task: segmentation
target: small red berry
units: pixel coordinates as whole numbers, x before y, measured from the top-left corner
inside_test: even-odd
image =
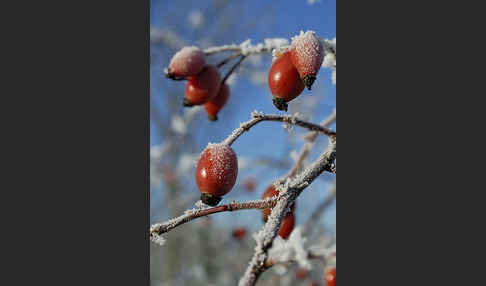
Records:
[[[205,104],[205,109],[207,113],[208,117],[211,121],[216,121],[218,112],[221,110],[226,103],[230,95],[230,89],[228,85],[226,84],[222,84],[224,85],[221,85],[218,92],[216,96]]]
[[[195,76],[189,76],[186,86],[186,95],[184,99],[184,106],[202,105],[210,100],[216,96],[220,86],[221,77],[219,72],[216,67],[211,65],[206,65],[200,73]]]
[[[233,237],[238,240],[242,240],[246,235],[247,233],[246,228],[242,227],[237,227],[239,228],[235,228],[232,233]]]
[[[256,186],[256,180],[250,176],[243,181],[243,186],[247,192],[253,192]]]
[[[302,280],[306,279],[308,275],[308,271],[306,269],[302,268],[297,268],[296,273],[296,277],[298,280]]]
[[[280,234],[278,235],[284,239],[287,239],[290,235],[294,228],[295,224],[295,218],[293,214],[294,213],[288,213],[283,220],[278,234]]]
[[[173,56],[170,62],[169,67],[169,72],[168,76],[171,77],[173,76],[180,77],[196,76],[203,68],[205,64],[205,56],[203,52],[198,47],[193,46],[189,47],[184,47]]]
[[[275,189],[274,185],[272,184],[267,188],[263,194],[261,199],[264,199],[273,197],[278,196],[279,192],[279,191]],[[263,219],[264,222],[266,222],[271,212],[271,208],[266,208],[268,209],[262,209]],[[294,212],[295,210],[295,201],[294,203],[291,207],[290,211],[287,215]]]
[[[274,61],[268,75],[268,79],[269,87],[273,96],[273,102],[277,109],[287,111],[288,105],[287,103],[294,99],[301,94],[304,89],[304,84],[300,78],[299,74],[292,62],[290,52],[285,52]]]
[[[332,267],[327,270],[325,275],[325,279],[324,279],[327,286],[336,286],[336,268],[334,267]]]
[[[196,182],[201,193],[201,199],[203,203],[212,206],[216,206],[221,201],[221,197],[230,191],[233,187],[237,178],[238,168],[237,155],[230,146],[225,144],[209,144],[201,154],[195,173]]]
[[[300,35],[292,38],[291,48],[290,49],[291,59],[306,87],[310,90],[313,83],[321,67],[324,57],[324,48],[315,33],[311,31],[303,32],[301,31]]]

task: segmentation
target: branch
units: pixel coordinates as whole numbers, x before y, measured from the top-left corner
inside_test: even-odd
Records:
[[[235,63],[225,76],[222,81],[221,84],[224,84],[229,77],[241,63],[246,57],[246,55],[244,55],[237,61],[239,62]]]
[[[314,162],[298,176],[292,180],[288,180],[284,186],[277,187],[280,191],[277,202],[262,230],[255,236],[257,243],[254,255],[244,275],[239,282],[239,286],[250,286],[255,285],[259,277],[266,269],[264,263],[267,256],[267,251],[272,245],[273,239],[277,236],[282,220],[290,206],[306,187],[310,185],[314,179],[318,177],[323,172],[330,169],[336,157],[336,137],[329,137],[330,142],[326,151],[320,155],[318,159]]]
[[[231,145],[236,139],[251,128],[258,123],[262,121],[277,121],[300,126],[316,132],[318,133],[322,133],[327,136],[336,137],[336,132],[332,130],[322,126],[299,119],[295,116],[283,115],[270,114],[266,114],[258,112],[251,112],[252,119],[246,122],[241,124],[239,128],[235,129],[229,137],[223,141],[223,144]]]
[[[165,222],[152,225],[150,231],[150,237],[152,241],[158,236],[171,230],[181,225],[198,218],[216,213],[222,212],[239,210],[248,209],[261,209],[270,208],[274,206],[276,202],[276,198],[267,198],[269,199],[251,201],[247,202],[233,202],[229,204],[208,208],[196,209],[186,211],[183,215],[169,220]]]
[[[210,55],[216,53],[222,52],[231,51],[239,52],[244,55],[248,55],[262,53],[271,53],[274,49],[289,45],[289,40],[284,38],[269,38],[264,40],[264,43],[259,43],[255,45],[251,45],[251,40],[247,40],[238,45],[235,44],[212,47],[205,49],[204,52],[206,55]]]

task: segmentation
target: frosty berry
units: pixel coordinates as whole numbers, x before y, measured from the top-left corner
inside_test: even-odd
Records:
[[[302,32],[297,36],[292,38],[290,53],[292,62],[298,71],[299,75],[306,87],[310,90],[312,85],[313,84],[320,69],[324,58],[324,48],[315,33],[311,31],[303,32]]]
[[[209,144],[202,153],[198,162],[195,175],[197,185],[201,193],[201,199],[203,203],[212,206],[216,206],[221,201],[222,197],[232,189],[236,180],[238,172],[238,164],[236,154],[230,146],[225,144]]]
[[[203,68],[205,64],[205,56],[203,52],[198,47],[193,46],[189,47],[184,47],[173,56],[170,62],[168,72],[168,77],[183,77],[194,76],[198,74]]]

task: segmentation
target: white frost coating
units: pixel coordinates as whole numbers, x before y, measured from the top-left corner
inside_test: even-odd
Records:
[[[305,32],[301,31],[299,35],[292,38],[291,51],[292,49],[292,61],[298,70],[301,77],[305,75],[312,74],[317,74],[322,64],[324,56],[324,48],[321,42],[314,32],[309,30]]]
[[[183,135],[187,133],[187,127],[185,122],[183,118],[177,115],[175,115],[172,117],[171,124],[171,129],[177,134]]]
[[[310,270],[312,266],[308,258],[308,252],[304,248],[304,244],[306,239],[302,237],[302,232],[300,227],[296,227],[291,233],[288,239],[285,240],[278,236],[274,240],[272,246],[268,251],[268,259],[279,263],[282,262],[296,261],[300,267]]]
[[[160,235],[154,233],[152,236],[152,241],[160,246],[163,246],[165,244],[166,240]]]
[[[196,46],[185,46],[174,55],[171,60],[169,66],[169,70],[174,73],[181,76],[189,76],[194,75],[200,72],[205,64],[205,56],[203,52]]]
[[[267,52],[272,52],[272,50],[284,45],[288,45],[289,43],[288,39],[282,38],[267,38],[269,39],[264,39],[264,43],[259,43],[253,46],[250,39],[247,40],[238,45],[234,44],[230,45],[226,45],[215,47],[211,47],[204,50],[205,53],[208,54],[220,52],[225,51],[240,51],[243,55],[247,55],[260,53]]]
[[[233,168],[238,166],[238,160],[234,152],[231,147],[225,144],[217,143],[209,143],[203,152],[210,151],[211,156],[208,157],[208,161],[212,162],[211,168],[206,169],[212,176],[218,177],[218,179],[222,181],[224,185],[229,184],[236,179],[237,169],[235,173],[232,169]]]
[[[323,61],[322,66],[323,67],[330,68],[334,68],[336,65],[336,56],[332,53],[326,53],[326,54]]]

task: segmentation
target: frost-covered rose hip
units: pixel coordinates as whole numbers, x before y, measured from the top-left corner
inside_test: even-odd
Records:
[[[334,267],[332,267],[328,269],[325,274],[324,280],[327,286],[336,286],[336,268]]]
[[[228,85],[223,83],[220,87],[218,92],[216,96],[205,104],[205,109],[207,113],[208,118],[212,121],[216,121],[218,112],[221,110],[226,103],[230,95],[230,89]]]
[[[201,153],[199,161],[197,165],[195,177],[197,185],[201,193],[201,199],[203,203],[212,206],[216,206],[221,201],[222,197],[232,189],[236,180],[238,172],[238,164],[236,154],[230,146],[225,144],[208,144],[205,150]]]
[[[169,72],[168,76],[186,77],[191,76],[197,75],[203,68],[205,64],[205,56],[203,52],[199,48],[195,46],[189,47],[184,47],[173,56],[170,62],[168,72]]]
[[[299,35],[292,38],[291,48],[290,49],[291,59],[306,87],[310,90],[312,85],[313,84],[320,69],[324,58],[324,48],[318,38],[313,31],[309,31],[305,32],[301,31]]]
[[[298,71],[292,63],[290,52],[285,52],[274,61],[269,72],[268,79],[269,87],[273,96],[273,102],[277,109],[287,111],[288,106],[287,102],[291,101],[301,94],[305,86],[300,78]]]

